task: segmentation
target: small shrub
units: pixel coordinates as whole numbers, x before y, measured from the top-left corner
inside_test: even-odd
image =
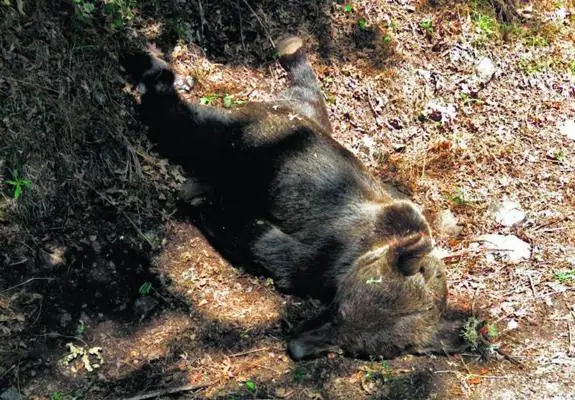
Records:
[[[25,189],[30,187],[32,182],[19,176],[19,173],[17,169],[13,169],[11,173],[12,175],[12,179],[6,181],[7,184],[12,187],[13,193],[13,197],[16,201],[20,198],[24,190]]]
[[[563,272],[559,272],[555,273],[555,279],[556,279],[561,283],[566,283],[570,281],[575,280],[575,269],[571,269],[573,270]]]
[[[76,336],[82,336],[85,332],[87,328],[83,320],[79,320],[76,329]]]
[[[145,296],[149,295],[149,294],[151,291],[152,287],[152,283],[147,281],[140,286],[139,291],[140,295]]]
[[[426,33],[431,34],[433,31],[433,22],[431,18],[426,18],[428,19],[423,19],[419,24],[420,28],[424,30]]]
[[[135,15],[134,10],[137,4],[137,0],[106,0],[104,7],[104,13],[110,20],[113,28],[119,28],[125,23],[133,19]]]
[[[60,392],[56,391],[58,392],[53,392],[50,396],[50,400],[64,400],[64,394],[61,392]]]
[[[88,0],[74,0],[74,6],[76,15],[80,20],[87,21],[91,19],[96,8],[92,2]]]

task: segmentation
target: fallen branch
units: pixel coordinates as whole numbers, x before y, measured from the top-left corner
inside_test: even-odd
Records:
[[[203,383],[201,384],[191,384],[178,387],[171,388],[158,390],[127,398],[122,399],[124,400],[143,400],[150,399],[162,396],[180,393],[199,390],[213,385],[213,383]]]
[[[237,353],[230,355],[230,357],[237,357],[245,355],[263,351],[269,350],[269,347],[263,347],[265,348],[261,348],[247,351],[243,352]]]

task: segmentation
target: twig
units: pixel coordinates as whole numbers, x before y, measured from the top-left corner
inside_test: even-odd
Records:
[[[0,290],[0,294],[4,293],[19,287],[27,284],[33,281],[38,280],[46,280],[50,281],[54,279],[55,278],[31,278],[27,280],[14,286],[8,288],[1,291]]]
[[[569,320],[568,323],[568,336],[569,340],[568,355],[573,356],[575,356],[575,329],[573,325]],[[571,315],[575,320],[575,311],[571,311]]]
[[[525,365],[515,358],[511,356],[502,350],[498,348],[497,348],[493,351],[495,351],[503,357],[508,361],[515,365],[517,365],[521,367],[522,369],[524,366]]]
[[[59,95],[60,95],[60,92],[56,90],[55,89],[40,85],[39,84],[25,81],[16,79],[11,77],[5,77],[2,79],[7,79],[16,83],[19,83],[25,86],[29,86],[29,87],[42,89],[49,92]]]
[[[239,0],[236,3],[237,9],[238,9],[240,28],[240,34],[242,45],[243,50],[245,51],[246,49],[244,36],[243,27],[243,21],[240,4],[239,5]]]
[[[204,36],[204,26],[208,25],[207,24],[207,22],[205,18],[205,15],[201,1],[202,0],[197,0],[199,9],[199,13],[201,22],[201,31],[202,39]]]
[[[266,348],[261,348],[243,352],[237,353],[230,355],[230,357],[237,357],[241,356],[258,352],[265,351],[269,349],[269,347],[264,347]]]
[[[248,2],[247,0],[242,0],[244,4],[248,7],[260,24],[264,30],[268,39],[274,48],[275,48],[275,44],[267,28],[258,15]]]
[[[143,400],[155,398],[161,396],[180,393],[185,392],[193,391],[205,388],[214,384],[212,383],[203,383],[201,384],[193,384],[176,387],[167,389],[163,389],[150,392],[123,399],[124,400]]]
[[[533,295],[533,297],[537,297],[538,294],[537,293],[536,289],[534,285],[530,274],[527,274],[528,278],[531,288]]]

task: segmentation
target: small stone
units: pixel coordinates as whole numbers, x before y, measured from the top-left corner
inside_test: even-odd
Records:
[[[482,242],[484,248],[492,250],[500,255],[505,260],[511,263],[518,263],[531,257],[531,249],[530,245],[513,235],[486,234],[477,238],[477,241]]]
[[[53,247],[49,248],[43,248],[39,249],[38,254],[38,259],[42,262],[43,266],[50,267],[56,267],[65,263],[64,253],[65,255],[65,249],[61,247]]]
[[[491,59],[487,57],[485,57],[480,60],[476,66],[476,73],[479,79],[485,82],[490,81],[493,77],[497,69],[495,65]]]
[[[563,135],[567,136],[568,139],[575,140],[575,120],[569,119],[563,122],[562,126],[559,127],[560,131]]]
[[[457,219],[449,209],[439,211],[435,219],[435,227],[441,237],[447,238],[456,236],[462,231],[462,227],[457,225]]]
[[[525,219],[525,214],[521,207],[522,206],[518,203],[509,199],[505,199],[494,209],[495,218],[496,222],[504,226],[509,227],[513,226],[519,223]]]
[[[518,328],[518,324],[516,320],[515,319],[512,319],[508,322],[507,326],[507,330],[513,330]]]

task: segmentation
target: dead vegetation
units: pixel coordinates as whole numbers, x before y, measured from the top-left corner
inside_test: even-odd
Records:
[[[121,398],[188,387],[173,396],[183,398],[479,398],[570,398],[575,361],[575,181],[575,106],[575,6],[572,1],[531,1],[514,4],[508,0],[360,1],[344,4],[330,1],[184,1],[124,0],[63,2],[4,0],[0,2],[0,346],[0,395],[51,400]],[[500,352],[485,361],[469,355],[450,357],[405,357],[390,361],[360,362],[333,354],[323,359],[295,364],[285,355],[285,339],[290,328],[321,307],[316,302],[279,295],[269,281],[248,275],[224,262],[177,210],[177,191],[184,179],[175,167],[156,157],[134,113],[132,92],[123,81],[116,56],[124,49],[153,41],[169,56],[181,76],[177,86],[186,98],[222,106],[269,99],[282,83],[283,73],[274,60],[272,41],[285,33],[298,33],[307,39],[338,140],[357,154],[373,171],[411,195],[431,216],[450,209],[461,228],[457,236],[438,236],[438,244],[447,254],[453,308],[482,312],[494,322]],[[512,264],[500,253],[474,245],[477,236],[489,233],[516,236],[530,246],[531,258]],[[504,226],[493,217],[493,207],[508,196],[521,205],[526,218],[514,226]],[[20,181],[21,195],[14,195]]]

